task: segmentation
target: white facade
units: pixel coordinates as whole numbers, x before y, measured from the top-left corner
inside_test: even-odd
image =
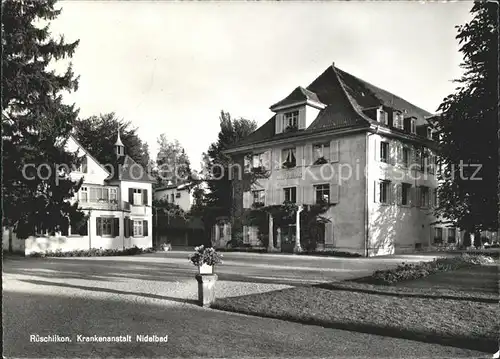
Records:
[[[67,142],[66,149],[71,152],[78,151],[79,155],[85,156],[84,165],[70,173],[70,177],[74,180],[84,178],[82,186],[73,200],[77,200],[83,212],[88,215],[87,226],[81,229],[78,233],[70,227],[67,233],[58,233],[54,236],[37,234],[26,239],[17,239],[14,232],[4,229],[3,238],[3,249],[9,249],[9,235],[11,248],[14,251],[29,254],[34,252],[55,251],[87,250],[92,248],[113,249],[123,249],[135,246],[142,248],[152,247],[152,181],[136,181],[111,178],[112,173],[103,166],[84,149],[71,135]]]

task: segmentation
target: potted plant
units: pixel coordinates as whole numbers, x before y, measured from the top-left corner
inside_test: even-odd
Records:
[[[210,247],[206,248],[202,245],[195,248],[195,252],[189,256],[189,260],[196,266],[197,266],[199,270],[199,274],[213,274],[213,269],[214,265],[222,263],[222,255],[216,252],[214,248]]]

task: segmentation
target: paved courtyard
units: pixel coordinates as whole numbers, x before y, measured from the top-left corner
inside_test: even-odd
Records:
[[[197,293],[196,268],[187,261],[188,252],[168,252],[126,257],[66,258],[32,258],[4,257],[3,287],[4,348],[6,357],[110,357],[187,357],[200,356],[223,357],[257,356],[344,357],[479,357],[481,353],[462,349],[398,339],[304,325],[277,320],[247,316],[200,308],[194,303]],[[280,289],[292,286],[364,276],[377,269],[393,266],[402,261],[414,261],[430,259],[430,255],[374,258],[335,258],[239,253],[224,253],[224,264],[218,267],[217,296],[226,297]],[[132,343],[76,343],[77,334],[86,335],[133,335]],[[34,343],[29,340],[31,334],[70,336],[72,343]],[[134,341],[137,334],[169,336],[169,343],[142,343]]]

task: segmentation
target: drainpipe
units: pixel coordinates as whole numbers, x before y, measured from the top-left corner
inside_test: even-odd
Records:
[[[375,129],[375,133],[368,133],[366,137],[365,144],[366,151],[365,166],[365,190],[365,227],[365,257],[369,256],[369,215],[368,200],[369,202],[368,195],[368,188],[369,184],[368,179],[369,151],[369,137],[374,134],[378,134],[379,130],[378,124]]]

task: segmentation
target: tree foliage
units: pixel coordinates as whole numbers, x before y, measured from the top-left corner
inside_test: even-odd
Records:
[[[61,37],[57,39],[52,38],[49,29],[50,21],[55,19],[60,13],[60,9],[55,9],[55,0],[22,1],[16,0],[4,0],[2,4],[2,46],[3,50],[2,63],[3,70],[2,85],[2,129],[3,151],[2,161],[3,179],[2,183],[3,199],[3,224],[13,226],[20,239],[34,233],[35,228],[44,232],[58,231],[67,224],[72,217],[82,216],[76,205],[71,205],[68,200],[78,189],[81,183],[71,181],[66,170],[61,172],[56,170],[57,165],[64,165],[70,168],[78,165],[78,159],[75,155],[64,150],[65,140],[70,132],[78,113],[74,106],[63,103],[62,93],[78,90],[78,79],[69,65],[62,74],[50,69],[53,63],[66,58],[72,58],[79,41],[68,43]],[[23,173],[24,165],[34,165],[28,171]]]
[[[184,183],[190,181],[192,173],[189,158],[185,150],[178,140],[170,141],[167,138],[165,134],[161,134],[157,141],[159,147],[159,151],[156,158],[156,167],[157,185],[166,185],[170,183],[175,185]]]
[[[108,113],[77,120],[75,124],[75,136],[82,145],[102,164],[110,164],[116,161],[115,149],[114,146],[117,139],[118,128],[120,132],[121,139],[125,147],[125,153],[146,170],[150,164],[149,148],[147,143],[142,141],[137,133],[138,128],[132,127],[131,122],[120,119],[113,113]]]
[[[457,26],[458,32],[457,38],[463,58],[461,66],[464,72],[461,78],[455,81],[458,85],[455,92],[444,99],[438,110],[441,114],[432,123],[441,135],[440,154],[443,160],[443,169],[439,176],[441,183],[439,190],[439,206],[435,213],[449,219],[461,228],[471,232],[479,230],[496,230],[498,226],[498,215],[499,211],[497,187],[498,181],[498,158],[499,144],[497,136],[498,121],[498,3],[476,2],[471,9],[474,18],[463,26]]]

